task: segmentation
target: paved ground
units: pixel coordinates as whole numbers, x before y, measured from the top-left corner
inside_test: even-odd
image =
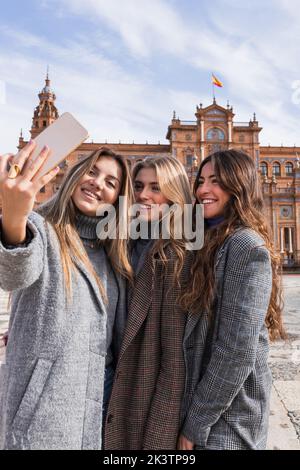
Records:
[[[270,364],[273,375],[273,385],[271,407],[268,449],[291,450],[300,450],[300,275],[284,275],[285,307],[285,323],[289,336],[289,340],[277,342],[271,346],[270,357]],[[7,308],[7,295],[0,291],[0,335],[6,330],[8,321]],[[0,361],[3,360],[4,352],[2,341],[0,341]]]

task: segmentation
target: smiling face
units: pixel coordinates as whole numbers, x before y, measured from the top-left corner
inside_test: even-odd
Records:
[[[208,161],[203,167],[199,179],[199,183],[198,187],[196,191],[196,197],[199,202],[203,204],[204,208],[204,219],[211,218],[220,216],[224,213],[224,209],[226,204],[230,199],[230,194],[225,191],[221,188],[217,179],[214,173],[214,169],[212,163]]]
[[[140,207],[140,218],[141,218],[147,221],[153,220],[157,220],[160,216],[160,212],[159,207],[163,204],[168,204],[169,202],[167,198],[161,193],[155,169],[151,168],[142,168],[137,174],[134,181],[134,190],[136,202]]]
[[[120,166],[114,158],[104,156],[99,158],[91,170],[80,179],[72,195],[72,200],[79,211],[88,216],[95,216],[100,205],[105,204],[114,204],[118,198],[121,187],[122,177],[122,171]]]

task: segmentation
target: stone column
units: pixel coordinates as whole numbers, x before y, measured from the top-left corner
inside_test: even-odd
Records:
[[[292,254],[293,252],[292,236],[292,229],[293,228],[289,227],[289,253]]]
[[[280,245],[281,249],[280,253],[283,254],[284,254],[284,227],[281,227],[280,232]]]
[[[228,122],[228,143],[232,143],[232,122],[230,119]]]

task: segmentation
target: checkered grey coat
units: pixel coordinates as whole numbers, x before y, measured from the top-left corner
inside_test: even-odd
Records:
[[[164,449],[176,449],[180,423],[180,412],[185,380],[185,368],[182,344],[186,318],[185,314],[178,305],[177,300],[180,291],[176,286],[172,288],[172,279],[174,268],[174,260],[170,256],[167,268],[163,268],[162,262],[155,260],[153,266],[148,253],[143,269],[139,272],[131,297],[125,334],[116,371],[105,427],[105,449],[113,450]],[[181,276],[186,276],[189,270],[187,261]]]
[[[272,285],[272,277],[270,257],[262,239],[252,230],[243,228],[235,232],[220,249],[216,259],[216,271],[217,293],[214,305],[213,322],[209,323],[207,315],[189,315],[184,336],[184,350],[187,372],[182,412],[182,433],[200,449],[264,449],[266,445],[269,413],[269,403],[271,387],[271,374],[267,364],[268,354],[268,333],[264,322],[269,304]]]

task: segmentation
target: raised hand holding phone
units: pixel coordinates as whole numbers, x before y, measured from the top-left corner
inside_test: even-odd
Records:
[[[31,159],[37,144],[31,140],[15,157],[10,171],[7,171],[8,162],[12,159],[10,154],[0,157],[0,193],[2,201],[2,226],[4,241],[8,244],[15,245],[23,242],[26,237],[26,229],[27,219],[34,206],[35,198],[40,189],[52,180],[58,173],[60,167],[56,167],[45,175],[40,176],[39,172],[50,153],[50,149],[46,145],[35,160]]]

